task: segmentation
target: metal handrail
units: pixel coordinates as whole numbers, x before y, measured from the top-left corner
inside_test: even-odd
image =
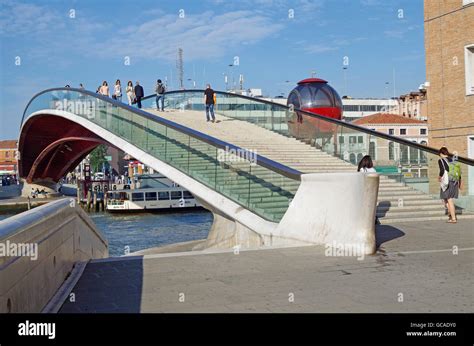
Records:
[[[351,123],[323,116],[319,114],[306,111],[298,108],[294,108],[293,112],[298,112],[313,118],[318,119],[344,127],[359,131],[367,134],[411,147],[427,152],[438,155],[438,149],[407,140],[399,137],[393,136]],[[270,101],[243,95],[220,91],[214,91],[218,94],[240,98],[255,102],[262,103],[282,108],[291,111],[289,106],[284,105]],[[167,92],[163,95],[170,94],[183,93],[200,92],[204,93],[205,89],[189,89],[187,90],[175,90]],[[461,162],[474,167],[474,160],[465,157],[457,156],[457,161]],[[145,100],[156,96],[156,93],[145,97],[141,100]],[[455,156],[452,153],[451,156]]]
[[[21,125],[22,127],[25,120],[25,116],[29,106],[35,98],[43,94],[54,91],[71,91],[80,93],[97,98],[138,115],[166,126],[184,134],[192,137],[211,145],[219,149],[229,150],[233,150],[235,155],[245,159],[251,157],[255,159],[255,164],[263,167],[294,180],[301,180],[301,172],[277,162],[235,145],[221,140],[190,128],[179,124],[128,105],[103,95],[82,89],[60,87],[62,88],[53,88],[44,90],[36,94],[28,103],[23,114]]]

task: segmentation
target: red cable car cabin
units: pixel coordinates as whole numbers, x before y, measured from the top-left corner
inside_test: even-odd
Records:
[[[330,118],[341,120],[342,118],[343,108],[341,99],[337,92],[325,80],[317,78],[309,78],[300,81],[297,86],[290,93],[287,100],[287,105],[293,105],[295,109],[299,109],[318,114]],[[297,112],[296,117],[290,121],[290,131],[298,137],[310,137],[314,138],[319,133],[326,133],[331,132],[336,126],[328,122],[322,121],[317,118],[313,118]]]

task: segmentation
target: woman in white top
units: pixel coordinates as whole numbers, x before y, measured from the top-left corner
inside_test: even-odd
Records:
[[[122,94],[121,83],[119,79],[117,79],[114,88],[114,99],[119,100],[117,101],[122,101]]]
[[[99,93],[102,95],[110,97],[108,84],[107,83],[106,81],[103,81],[103,83],[99,90]]]
[[[369,155],[365,155],[361,160],[358,165],[358,172],[369,173],[376,173],[376,171],[374,167],[373,162],[370,156]]]
[[[132,81],[128,81],[126,89],[126,92],[129,106],[130,105],[132,105],[135,98],[134,91],[134,89]]]

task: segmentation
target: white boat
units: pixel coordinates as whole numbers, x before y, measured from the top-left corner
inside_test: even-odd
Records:
[[[190,192],[183,188],[178,186],[169,186],[165,187],[158,187],[148,188],[130,189],[114,190],[107,192],[107,203],[106,210],[112,212],[135,211],[151,210],[170,209],[199,208],[202,206],[194,197]]]

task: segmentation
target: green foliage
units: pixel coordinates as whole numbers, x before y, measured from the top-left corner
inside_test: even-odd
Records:
[[[91,168],[93,172],[98,172],[102,170],[102,167],[103,163],[107,163],[107,161],[105,158],[107,151],[107,146],[105,145],[100,145],[94,149],[90,154],[89,159],[90,157],[90,162]]]

